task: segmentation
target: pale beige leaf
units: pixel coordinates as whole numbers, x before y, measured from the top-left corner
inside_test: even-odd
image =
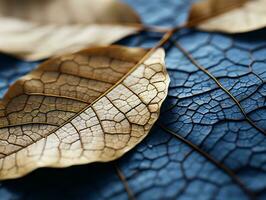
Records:
[[[88,25],[66,25],[62,26],[54,25],[39,25],[16,20],[2,18],[0,21],[0,51],[19,56],[27,60],[37,60],[53,56],[61,55],[74,52],[86,47],[100,45],[110,44],[126,36],[136,32],[138,28],[132,26],[114,25],[100,25],[96,24]]]
[[[201,30],[210,31],[217,31],[229,33],[238,33],[251,31],[266,27],[266,0],[204,0],[194,4],[193,3],[190,13],[188,21],[188,26],[195,26]]]
[[[44,0],[40,1],[32,0],[25,0],[21,1],[13,0],[9,1],[0,1],[0,51],[14,55],[27,60],[37,60],[57,55],[62,55],[66,53],[72,53],[86,47],[98,45],[105,45],[110,44],[124,37],[139,31],[139,27],[140,20],[136,13],[126,5],[115,0]]]
[[[130,7],[118,0],[0,0],[0,16],[5,17],[18,18],[23,20],[45,23],[62,24],[77,24],[84,23],[82,24],[105,23],[140,23],[140,18]]]
[[[164,64],[164,49],[159,49],[147,55],[147,50],[117,46],[110,47],[103,47],[93,48],[73,54],[52,59],[45,62],[32,72],[14,83],[0,102],[0,179],[6,179],[19,177],[37,168],[46,166],[53,167],[63,167],[94,162],[107,162],[118,158],[131,149],[145,137],[158,117],[161,104],[166,97],[169,80]]]

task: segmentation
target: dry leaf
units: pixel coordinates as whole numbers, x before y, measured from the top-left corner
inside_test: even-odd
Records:
[[[89,25],[70,25],[66,26],[48,25],[39,25],[21,21],[1,18],[0,21],[0,51],[18,56],[19,57],[28,60],[37,60],[57,55],[62,55],[68,53],[75,52],[85,47],[110,44],[124,37],[136,32],[138,29],[134,27],[118,25],[99,25],[95,24]]]
[[[134,11],[126,5],[115,0],[44,0],[40,1],[32,0],[4,0],[0,2],[0,51],[7,53],[12,54],[27,60],[36,60],[45,58],[56,55],[62,55],[68,53],[72,53],[86,47],[98,45],[105,45],[110,44],[124,37],[137,32],[141,28],[132,24],[140,23],[140,19]]]
[[[81,23],[85,24],[100,23],[130,23],[135,22],[140,23],[140,20],[138,16],[130,7],[123,3],[117,0],[1,0],[0,5],[0,16],[7,17],[13,17],[25,20],[44,23],[55,23],[60,24]]]
[[[116,159],[131,149],[145,137],[158,117],[161,104],[166,96],[169,83],[169,78],[164,66],[164,49],[159,49],[147,57],[147,50],[117,46],[110,47],[101,47],[88,49],[74,54],[52,59],[41,64],[38,68],[14,83],[0,102],[0,179],[6,179],[19,177],[37,168],[46,166],[55,167],[64,167],[72,165],[89,163],[98,161],[104,162]]]
[[[193,4],[191,9],[188,21],[188,26],[194,26],[196,25],[199,29],[207,31],[217,31],[229,33],[237,33],[246,32],[262,28],[266,26],[266,0],[206,0]]]

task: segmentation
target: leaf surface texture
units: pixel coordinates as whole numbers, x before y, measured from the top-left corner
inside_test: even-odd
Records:
[[[0,175],[1,179],[18,177],[36,168],[46,166],[61,167],[98,161],[104,162],[116,159],[132,148],[144,138],[157,118],[162,101],[166,97],[169,79],[164,66],[164,52],[161,48],[144,60],[147,50],[132,48],[118,46],[94,48],[49,60],[40,65],[37,69],[15,82],[10,88],[0,103],[0,144],[1,168]]]

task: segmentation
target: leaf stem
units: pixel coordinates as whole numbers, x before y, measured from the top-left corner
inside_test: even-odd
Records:
[[[115,163],[113,164],[117,174],[119,178],[123,184],[126,191],[128,195],[128,199],[131,200],[136,200],[136,199],[133,194],[133,193],[130,188],[127,181],[125,176],[124,175],[122,171],[117,164],[118,163]]]

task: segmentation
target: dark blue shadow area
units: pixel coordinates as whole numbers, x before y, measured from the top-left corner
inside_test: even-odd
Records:
[[[1,198],[6,199],[29,199],[33,200],[38,199],[85,199],[126,199],[127,195],[124,191],[124,187],[118,178],[112,165],[106,164],[94,164],[90,165],[77,166],[61,169],[49,169],[47,168],[39,169],[30,174],[25,177],[19,179],[2,182],[2,188],[0,191]]]

